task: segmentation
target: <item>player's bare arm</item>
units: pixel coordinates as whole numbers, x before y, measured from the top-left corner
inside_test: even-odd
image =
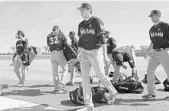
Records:
[[[81,51],[81,47],[78,47],[77,58],[80,56]]]
[[[108,65],[110,61],[107,55],[107,45],[106,44],[102,44],[103,54],[104,60],[106,64],[107,65]]]

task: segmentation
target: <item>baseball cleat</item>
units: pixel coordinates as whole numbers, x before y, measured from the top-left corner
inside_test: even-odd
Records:
[[[141,97],[144,99],[147,100],[155,99],[156,95],[148,94]]]

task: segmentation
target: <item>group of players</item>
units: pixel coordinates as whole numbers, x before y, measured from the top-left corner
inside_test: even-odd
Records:
[[[125,80],[125,77],[120,70],[122,66],[125,70],[127,68],[124,64],[124,62],[128,62],[132,70],[132,76],[136,82],[140,82],[139,74],[136,67],[136,63],[134,50],[130,47],[126,48],[129,49],[125,51],[116,45],[116,40],[111,37],[109,31],[104,30],[104,26],[103,21],[97,17],[92,16],[92,6],[88,3],[83,3],[78,9],[81,13],[82,18],[84,19],[78,26],[78,34],[79,40],[76,39],[75,35],[76,35],[74,31],[70,31],[69,36],[71,40],[71,45],[73,49],[77,52],[77,58],[71,62],[70,73],[71,71],[70,81],[66,84],[65,79],[69,71],[68,66],[68,62],[65,57],[63,51],[64,46],[64,42],[67,42],[67,38],[56,24],[52,29],[52,31],[47,37],[47,45],[49,46],[50,54],[50,59],[52,66],[53,82],[55,87],[52,93],[67,93],[66,85],[74,85],[75,71],[74,64],[78,61],[80,61],[83,91],[85,106],[77,111],[94,111],[94,106],[92,100],[92,94],[91,90],[90,81],[91,76],[89,73],[92,66],[97,76],[100,80],[103,85],[107,88],[110,94],[110,104],[113,104],[115,101],[117,93],[116,89],[114,88],[108,77],[109,73],[109,66],[112,65],[114,69],[113,82],[116,82]],[[145,56],[146,57],[153,48],[153,52],[150,57],[147,70],[148,94],[142,97],[149,99],[156,97],[155,91],[154,78],[154,74],[156,67],[161,63],[163,67],[167,74],[169,74],[169,70],[168,68],[169,64],[169,54],[168,50],[169,44],[169,24],[160,21],[161,12],[158,10],[153,10],[150,15],[151,18],[154,24],[149,32],[151,41],[150,47],[149,47]],[[27,67],[23,65],[21,61],[20,56],[29,46],[28,40],[24,35],[23,31],[19,30],[16,37],[19,39],[16,44],[16,52],[13,57],[12,61],[14,62],[10,65],[14,65],[14,71],[16,74],[19,81],[18,86],[24,85],[25,79],[25,75]],[[58,65],[62,68],[63,72],[60,79],[58,73]],[[167,80],[169,81],[169,75]],[[19,71],[21,67],[21,72]]]

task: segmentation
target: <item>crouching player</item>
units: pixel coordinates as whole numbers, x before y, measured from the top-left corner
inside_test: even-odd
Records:
[[[127,68],[124,64],[126,62],[128,62],[132,70],[132,77],[136,80],[134,81],[138,82],[140,81],[139,74],[136,68],[136,65],[135,54],[132,48],[130,47],[125,47],[125,50],[122,49],[122,50],[114,48],[114,50],[112,52],[112,56],[114,63],[114,71],[113,82],[118,82],[119,79],[123,80],[124,79],[125,81],[125,76],[120,72],[120,68],[123,67],[124,69],[128,69]]]

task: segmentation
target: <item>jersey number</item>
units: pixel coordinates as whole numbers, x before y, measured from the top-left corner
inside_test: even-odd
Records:
[[[56,44],[60,41],[58,41],[58,37],[56,36],[48,38],[50,39],[50,44]]]

